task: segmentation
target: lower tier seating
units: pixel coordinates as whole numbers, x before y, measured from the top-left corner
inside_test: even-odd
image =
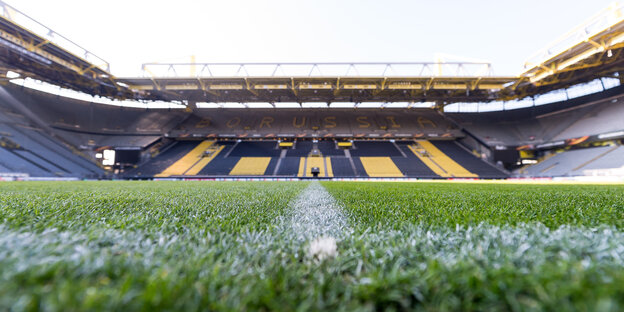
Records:
[[[355,176],[355,171],[354,173],[353,167],[349,158],[345,157],[332,157],[332,162],[331,160],[332,165],[333,173],[335,177],[351,177]]]
[[[440,176],[437,175],[421,161],[413,155],[410,157],[392,157],[392,160],[395,164],[401,171],[406,177],[436,178]]]
[[[483,178],[505,178],[507,175],[499,169],[480,159],[462,147],[456,141],[433,141],[432,143],[441,151],[463,167],[469,171]]]
[[[280,176],[293,177],[297,175],[299,168],[300,162],[300,158],[298,157],[286,157],[281,159],[280,164],[278,168],[277,175]]]
[[[250,176],[313,177],[312,168],[318,168],[320,177],[359,177],[404,178],[476,177],[495,178],[504,178],[505,174],[489,164],[477,158],[454,142],[405,141],[396,143],[388,141],[355,141],[356,147],[347,153],[341,149],[337,149],[334,141],[323,141],[317,142],[305,141],[297,142],[294,148],[284,151],[279,149],[276,141],[247,142],[243,141],[236,142],[228,141],[178,141],[171,147],[143,165],[137,170],[142,176],[151,175],[157,177],[182,176],[236,176],[241,177]],[[316,148],[321,151],[320,155],[309,153]]]
[[[520,176],[541,177],[558,177],[592,175],[601,175],[600,171],[616,170],[624,168],[624,146],[602,146],[571,150],[564,151],[553,155],[534,165],[518,170],[515,174]]]
[[[52,137],[40,129],[21,124],[0,122],[0,170],[0,174],[23,174],[32,177],[55,177],[98,178],[104,174],[104,170],[100,168],[93,162],[72,151],[69,146]]]

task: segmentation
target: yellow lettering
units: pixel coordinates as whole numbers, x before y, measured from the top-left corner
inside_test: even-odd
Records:
[[[210,126],[211,124],[211,120],[209,118],[205,118],[201,120],[195,125],[195,128],[205,128]]]
[[[424,129],[425,127],[426,129],[425,125],[430,125],[432,129],[437,127],[435,123],[432,121],[423,117],[418,116],[417,121],[420,127]]]
[[[228,128],[232,128],[238,126],[240,124],[241,120],[239,117],[235,117],[231,119],[226,123],[226,125]]]
[[[372,125],[367,121],[368,117],[364,116],[358,116],[356,119],[356,120],[359,124],[359,128],[368,128]]]
[[[337,126],[336,123],[336,117],[332,116],[329,116],[324,118],[325,125],[323,126],[326,128],[334,128]]]
[[[395,121],[394,116],[386,116],[386,118],[390,123],[392,128],[401,128],[400,124],[399,124]]]
[[[298,118],[296,117],[294,117],[293,120],[293,126],[296,128],[300,128],[305,126],[306,122],[306,117],[302,117],[302,119],[301,123],[299,123],[297,122]]]
[[[272,117],[263,117],[259,126],[260,130],[261,129],[265,126],[268,128],[271,128],[271,124],[274,120],[274,118]]]

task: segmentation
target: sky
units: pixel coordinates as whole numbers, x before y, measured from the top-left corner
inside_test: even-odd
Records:
[[[525,0],[521,1],[489,0],[470,1],[450,0],[404,1],[394,0],[375,1],[367,0],[316,0],[312,1],[280,0],[178,0],[174,1],[144,0],[2,0],[10,5],[97,55],[111,64],[111,72],[118,77],[142,76],[141,64],[151,62],[190,62],[192,54],[198,62],[434,62],[436,54],[452,55],[446,61],[484,60],[492,63],[494,75],[517,75],[521,73],[523,62],[533,54],[611,4],[612,0]]]

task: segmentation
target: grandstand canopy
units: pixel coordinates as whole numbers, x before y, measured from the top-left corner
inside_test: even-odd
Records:
[[[562,36],[546,47],[528,58],[524,65],[526,71],[518,77],[516,84],[501,93],[510,96],[521,97],[548,92],[603,77],[615,77],[623,80],[620,74],[624,69],[624,56],[621,51],[624,46],[624,6],[614,3],[613,4]]]
[[[614,77],[620,79],[624,57],[621,52],[624,44],[624,11],[622,6],[614,5],[596,15],[529,59],[525,65],[526,71],[516,76],[494,76],[488,62],[376,63],[270,63],[147,63],[143,65],[144,77],[113,77],[107,62],[5,3],[0,0],[0,66],[8,80],[10,71],[22,78],[27,77],[97,96],[120,99],[160,101],[175,101],[186,104],[236,102],[294,103],[315,102],[323,103],[342,102],[362,103],[367,102],[385,103],[390,102],[434,102],[439,106],[460,102],[484,102],[518,99],[541,94],[604,77]]]
[[[162,99],[198,102],[326,102],[412,102],[435,101],[444,102],[467,101],[487,101],[495,99],[496,91],[503,89],[506,85],[515,81],[516,77],[495,77],[490,75],[490,63],[466,63],[454,62],[445,64],[437,63],[287,63],[275,64],[261,63],[239,64],[144,64],[144,70],[152,77],[138,78],[123,78],[118,80],[134,89]],[[177,74],[189,72],[196,73],[191,77]]]
[[[110,67],[108,62],[47,27],[32,19],[27,15],[0,0],[0,48],[0,69],[5,75],[9,71],[16,73],[23,77],[29,77],[86,93],[115,98],[125,98],[134,97],[132,91],[117,84],[114,77],[109,73]]]

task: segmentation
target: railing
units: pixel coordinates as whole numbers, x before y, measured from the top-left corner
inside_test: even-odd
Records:
[[[492,76],[492,67],[490,63],[482,62],[414,62],[392,63],[373,62],[371,63],[146,63],[142,65],[142,70],[145,77],[158,78],[176,77],[180,78],[237,77],[336,77],[487,77]]]
[[[106,61],[68,39],[16,9],[0,0],[0,16],[5,19],[10,21],[17,25],[34,33],[42,38],[89,63],[94,65],[108,73],[110,70],[110,64]]]
[[[559,38],[547,47],[530,56],[524,63],[525,71],[540,65],[554,57],[564,52],[579,43],[584,42],[595,35],[607,30],[612,26],[624,20],[624,6],[614,2],[611,6],[603,10],[572,30]]]

